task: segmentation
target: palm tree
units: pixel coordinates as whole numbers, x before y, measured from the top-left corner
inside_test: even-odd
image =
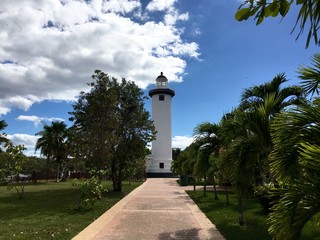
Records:
[[[199,147],[196,141],[194,141],[187,147],[179,157],[183,158],[182,166],[182,172],[187,175],[190,176],[191,174],[193,181],[193,189],[195,192],[196,188],[197,176],[196,172],[198,155],[198,151]]]
[[[1,133],[0,138],[0,145],[3,143],[7,143],[10,141],[6,138],[6,134],[5,133]],[[3,131],[7,126],[7,122],[6,124],[5,120],[1,120],[0,123],[0,131]],[[1,152],[1,148],[0,150]]]
[[[240,108],[244,110],[252,110],[259,108],[260,105],[264,103],[266,96],[271,94],[275,96],[273,97],[279,101],[274,105],[272,110],[270,113],[271,117],[276,113],[280,112],[283,109],[289,106],[299,104],[304,101],[304,89],[298,86],[292,86],[286,87],[281,89],[281,87],[284,83],[288,81],[284,73],[282,73],[277,75],[269,82],[256,86],[244,90],[242,94]]]
[[[243,202],[243,196],[248,194],[249,190],[251,190],[254,182],[254,174],[259,161],[259,155],[261,151],[261,141],[259,138],[260,135],[255,133],[254,129],[257,128],[257,124],[249,118],[252,114],[246,113],[238,109],[224,117],[221,122],[221,129],[220,134],[223,140],[223,143],[225,147],[225,151],[221,155],[221,159],[220,166],[221,170],[225,172],[225,175],[229,176],[233,187],[237,191],[238,196],[239,225],[245,225]]]
[[[301,82],[302,87],[306,90],[307,94],[311,94],[312,95],[315,93],[319,94],[320,74],[320,54],[316,52],[311,59],[312,63],[312,66],[299,66],[298,70],[299,76],[302,80],[302,84]]]
[[[41,136],[37,141],[35,148],[36,152],[39,148],[42,155],[47,156],[47,162],[48,164],[51,158],[57,163],[57,181],[60,181],[60,174],[61,166],[62,162],[66,159],[67,155],[67,127],[65,123],[56,121],[52,123],[49,127],[49,125],[45,125],[43,130],[36,134],[37,135]]]
[[[272,147],[270,132],[270,115],[274,108],[274,106],[278,104],[279,100],[274,94],[267,94],[259,104],[255,104],[254,108],[244,111],[240,108],[236,109],[232,112],[224,116],[221,121],[221,128],[219,134],[223,141],[224,150],[221,156],[220,167],[222,171],[225,171],[225,175],[229,176],[233,187],[234,187],[238,194],[239,220],[239,225],[244,225],[243,202],[242,197],[252,191],[254,186],[258,186],[270,181],[269,176],[269,168],[267,159]]]
[[[196,167],[196,173],[201,175],[204,179],[204,194],[206,194],[206,185],[208,176],[208,172],[210,168],[210,156],[213,155],[217,156],[219,152],[220,146],[220,140],[217,135],[219,130],[219,125],[212,123],[207,122],[203,122],[194,129],[195,141],[199,147],[198,148],[198,155]],[[217,194],[215,190],[215,197],[217,200]],[[216,189],[215,182],[214,183],[214,189]],[[213,178],[214,180],[214,176],[210,176]]]
[[[320,142],[319,138],[320,122],[320,99],[318,98],[311,104],[304,104],[299,107],[288,112],[284,112],[277,116],[272,125],[272,135],[274,139],[274,148],[271,157],[271,172],[282,184],[278,192],[280,199],[273,207],[268,219],[269,227],[269,231],[275,239],[286,239],[290,240],[299,239],[303,228],[308,221],[316,214],[320,212]]]
[[[213,184],[214,198],[215,200],[219,200],[216,187],[216,177],[218,172],[218,166],[217,162],[219,159],[219,157],[217,156],[211,155],[209,159],[209,166],[208,173],[208,177],[212,180]],[[228,201],[228,193],[229,192],[225,191],[227,198],[227,204],[229,204]],[[225,190],[227,190],[226,188]]]
[[[274,206],[268,220],[270,234],[276,239],[286,239],[291,240],[300,238],[302,230],[307,222],[316,214],[320,212],[320,142],[319,138],[320,122],[320,98],[316,97],[311,104],[305,103],[295,109],[282,113],[277,116],[272,124],[272,136],[274,140],[274,148],[271,155],[271,172],[282,184],[278,192],[280,199]],[[320,54],[313,54],[312,61],[312,66],[300,66],[298,70],[299,76],[302,80],[301,84],[305,91],[312,96],[319,93],[320,73]]]

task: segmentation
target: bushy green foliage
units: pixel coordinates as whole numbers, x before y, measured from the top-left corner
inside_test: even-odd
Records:
[[[75,123],[71,128],[72,138],[76,141],[75,145],[79,156],[82,156],[88,168],[106,169],[110,170],[110,175],[114,184],[112,190],[121,192],[121,185],[126,173],[132,172],[133,161],[134,162],[145,158],[145,148],[148,142],[153,141],[155,134],[155,129],[149,113],[144,109],[144,100],[143,91],[133,82],[123,79],[120,81],[109,76],[100,70],[96,70],[92,78],[94,81],[88,84],[90,87],[90,92],[81,92],[77,101],[73,106],[70,120]]]
[[[300,238],[303,229],[306,223],[316,214],[320,212],[320,149],[319,133],[320,125],[319,121],[320,117],[320,106],[316,100],[313,104],[305,104],[288,112],[283,112],[276,117],[273,127],[274,149],[271,156],[271,173],[283,182],[278,192],[280,199],[273,207],[269,217],[269,230],[275,239],[288,239],[292,240]]]
[[[94,170],[90,171],[90,173],[92,175],[89,179],[85,180],[79,180],[75,179],[73,183],[73,186],[78,187],[79,190],[78,199],[77,209],[79,210],[82,204],[86,207],[89,203],[92,205],[94,205],[96,201],[101,199],[102,197],[102,193],[107,191],[108,190],[103,187],[101,180],[99,179],[99,175],[102,175],[106,173],[103,171],[95,171]]]
[[[23,152],[23,151],[27,149],[22,145],[18,145],[16,146],[11,143],[9,143],[5,145],[6,149],[1,155],[0,160],[0,177],[2,177],[2,181],[8,184],[8,190],[14,189],[16,190],[21,200],[24,196],[24,193],[25,181],[19,181],[19,176],[18,176],[22,169],[23,165],[27,159]]]

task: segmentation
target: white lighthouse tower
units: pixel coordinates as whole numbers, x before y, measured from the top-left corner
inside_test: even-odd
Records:
[[[154,122],[156,132],[156,139],[152,143],[152,154],[148,158],[147,168],[146,171],[148,176],[152,177],[163,177],[172,175],[171,169],[172,157],[172,138],[171,115],[171,106],[172,98],[175,94],[174,90],[168,88],[168,80],[161,71],[161,75],[157,77],[156,82],[156,88],[149,91],[149,95],[152,99],[152,118]]]

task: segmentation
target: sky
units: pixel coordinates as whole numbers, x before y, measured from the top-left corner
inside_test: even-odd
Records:
[[[38,136],[34,135],[43,129],[44,124],[49,124],[53,121],[63,121],[69,126],[73,125],[67,118],[80,91],[89,91],[87,84],[92,81],[91,76],[97,68],[117,79],[123,78],[133,81],[144,90],[145,96],[154,86],[156,78],[162,71],[169,81],[169,87],[175,90],[176,94],[172,102],[172,139],[173,147],[186,148],[192,141],[193,129],[199,124],[206,121],[218,123],[223,115],[238,106],[243,89],[270,81],[276,75],[284,72],[289,80],[286,85],[299,84],[297,69],[299,65],[310,65],[310,58],[320,48],[313,43],[305,50],[307,31],[296,41],[297,31],[290,34],[297,18],[297,9],[293,8],[285,18],[269,18],[257,27],[253,19],[241,22],[236,21],[234,16],[242,1],[236,0],[99,0],[1,0],[0,11],[0,119],[6,121],[8,126],[4,131],[15,144],[24,144],[27,148],[26,155],[35,155],[34,146]],[[151,99],[145,101],[145,108],[151,113]]]

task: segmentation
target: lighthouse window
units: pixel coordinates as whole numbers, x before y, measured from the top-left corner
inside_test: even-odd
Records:
[[[165,97],[164,95],[159,95],[159,101],[164,101]]]
[[[159,168],[162,169],[164,168],[164,163],[159,163]]]

